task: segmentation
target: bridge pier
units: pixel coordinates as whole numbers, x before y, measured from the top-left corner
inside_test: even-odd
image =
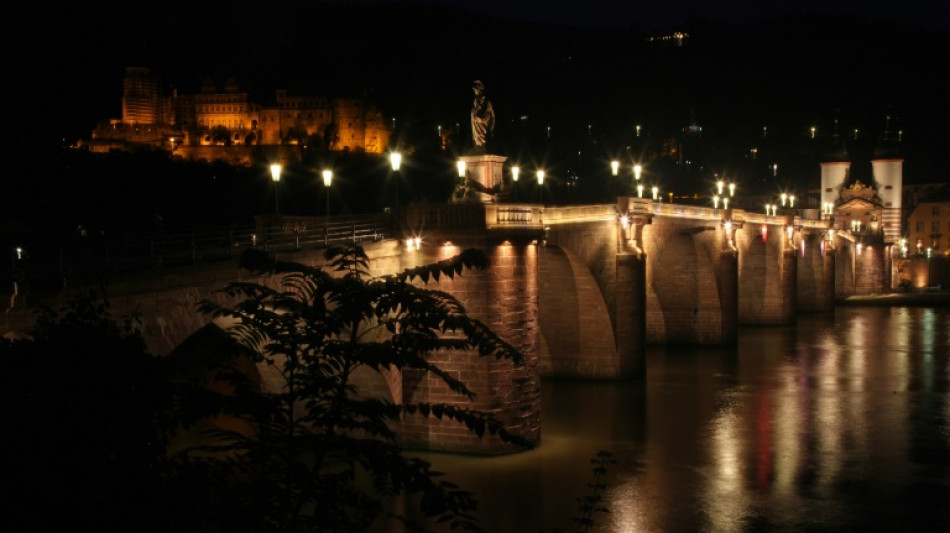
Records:
[[[803,237],[805,241],[804,252],[799,256],[797,271],[797,306],[799,312],[826,312],[834,309],[835,287],[835,252],[827,235],[827,231],[807,232]]]
[[[460,205],[407,209],[406,227],[425,229],[420,247],[405,250],[401,257],[400,269],[441,261],[470,248],[482,249],[490,261],[487,269],[465,271],[451,279],[443,276],[433,288],[453,295],[462,303],[469,315],[479,320],[501,338],[518,349],[525,357],[521,364],[479,356],[477,350],[432,353],[429,361],[465,383],[475,394],[474,401],[469,401],[447,389],[440,380],[419,372],[403,374],[400,393],[404,402],[448,403],[493,414],[509,431],[535,443],[540,440],[539,294],[539,242],[541,235],[540,220],[533,208],[515,207],[516,213],[494,206]],[[510,453],[517,450],[494,436],[478,437],[453,420],[441,420],[416,416],[404,417],[399,431],[401,440],[411,448],[486,454]],[[407,229],[403,234],[404,240],[418,235]]]
[[[648,343],[661,344],[725,345],[736,342],[736,265],[735,252],[728,237],[721,210],[688,206],[655,206],[652,224],[643,228],[643,248],[647,255],[646,339]]]
[[[617,284],[616,295],[616,345],[618,364],[617,375],[643,378],[646,373],[645,345],[646,341],[646,262],[642,254],[625,252],[617,254],[616,261]]]
[[[785,217],[750,216],[745,221],[742,229],[736,232],[736,245],[739,252],[739,290],[738,323],[745,325],[783,325],[792,324],[796,321],[797,265],[796,250],[794,246],[794,225]]]

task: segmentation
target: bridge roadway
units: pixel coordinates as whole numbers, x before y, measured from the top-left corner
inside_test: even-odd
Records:
[[[434,354],[433,361],[466,381],[478,395],[474,407],[495,413],[512,429],[531,439],[540,438],[540,376],[607,378],[643,377],[646,344],[728,345],[736,341],[738,324],[792,325],[798,312],[830,311],[837,297],[884,290],[888,263],[885,249],[859,248],[848,233],[829,231],[828,220],[806,220],[794,213],[772,216],[734,209],[724,210],[623,197],[616,204],[558,207],[524,204],[467,204],[405,207],[398,224],[384,228],[375,223],[358,235],[353,221],[348,239],[365,245],[374,273],[383,274],[446,258],[469,246],[484,250],[491,268],[441,282],[439,288],[457,296],[470,312],[526,354],[524,366],[482,360],[475,354]],[[158,354],[170,353],[195,334],[207,335],[208,318],[197,314],[196,304],[230,281],[249,278],[236,267],[235,252],[246,246],[266,247],[285,258],[319,266],[327,239],[299,239],[321,222],[299,217],[262,217],[255,232],[229,248],[227,260],[212,261],[199,253],[190,265],[112,272],[108,291],[115,313],[139,312],[149,349]],[[410,446],[489,453],[508,449],[491,439],[478,440],[450,423],[406,419],[401,434]],[[459,401],[427,376],[384,372],[382,376],[362,375],[364,392],[403,401]],[[12,302],[3,317],[4,332],[25,331],[37,304],[62,304],[72,287],[35,297],[21,286],[17,295],[0,295],[1,302]],[[262,369],[264,382],[275,380]],[[262,282],[276,284],[277,279],[259,278]]]

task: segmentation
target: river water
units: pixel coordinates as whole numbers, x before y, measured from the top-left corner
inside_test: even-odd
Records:
[[[591,457],[600,449],[611,451],[617,464],[609,466],[604,502],[610,514],[597,514],[594,531],[625,532],[710,531],[948,531],[950,521],[950,309],[907,307],[840,307],[831,314],[800,315],[794,327],[740,328],[737,346],[726,348],[649,348],[645,381],[546,380],[543,384],[542,444],[535,450],[503,457],[476,457],[421,453],[451,480],[478,495],[482,525],[489,533],[535,533],[542,530],[574,531],[569,517],[576,515],[575,497],[588,493]]]

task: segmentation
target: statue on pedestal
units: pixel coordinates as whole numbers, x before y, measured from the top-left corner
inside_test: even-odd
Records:
[[[475,80],[472,87],[475,95],[471,112],[471,119],[473,142],[474,146],[473,151],[474,154],[483,154],[487,153],[486,144],[488,136],[493,132],[495,121],[495,116],[493,108],[485,93],[485,89],[483,83],[479,80]]]
[[[468,154],[460,157],[461,172],[450,199],[450,203],[485,203],[495,201],[495,196],[503,191],[502,168],[505,157],[488,153],[487,142],[494,129],[495,123],[495,116],[493,108],[485,93],[484,83],[476,79],[471,86],[475,94],[471,112],[471,121],[473,145]]]

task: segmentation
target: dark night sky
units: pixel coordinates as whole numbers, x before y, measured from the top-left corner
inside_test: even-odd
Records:
[[[615,28],[637,25],[649,31],[654,31],[674,27],[696,18],[736,24],[758,22],[794,12],[855,15],[872,20],[886,20],[934,30],[947,30],[947,22],[941,4],[932,0],[911,0],[898,3],[881,0],[800,0],[793,2],[750,0],[723,0],[717,1],[685,0],[674,2],[650,2],[614,0],[502,0],[420,0],[425,4],[451,6],[493,15],[502,18],[543,23],[575,25],[594,28]],[[331,0],[337,3],[376,5],[384,3],[399,3],[404,0]]]
[[[805,121],[818,122],[827,130],[837,108],[848,125],[880,122],[886,108],[894,105],[909,138],[935,145],[950,117],[938,72],[950,59],[943,21],[932,2],[906,1],[899,4],[871,1],[822,2],[815,0],[787,4],[733,0],[716,2],[640,3],[602,0],[570,1],[438,0],[410,3],[376,0],[332,1],[351,7],[328,16],[320,1],[232,2],[223,11],[218,3],[172,0],[160,3],[109,3],[54,5],[43,0],[14,8],[0,40],[4,46],[2,91],[16,103],[9,111],[10,121],[54,142],[86,136],[99,119],[119,116],[122,69],[131,65],[150,66],[162,72],[167,84],[192,93],[205,75],[220,81],[234,76],[259,102],[280,86],[337,94],[360,94],[370,89],[387,111],[425,126],[466,120],[471,79],[484,78],[501,117],[551,114],[581,124],[652,117],[681,128],[694,112],[708,131],[732,135],[767,123],[802,129]],[[670,29],[691,30],[689,51],[647,54],[638,47],[643,35]],[[813,13],[847,15],[816,22]],[[800,18],[777,23],[779,16]]]
[[[367,96],[376,100],[385,113],[436,145],[436,125],[467,124],[473,79],[484,79],[499,117],[498,138],[508,135],[507,156],[546,165],[552,153],[563,161],[550,174],[568,176],[567,162],[582,143],[591,168],[605,169],[603,161],[624,153],[633,125],[642,123],[658,142],[678,134],[694,117],[704,128],[703,142],[720,155],[708,168],[728,172],[748,162],[749,146],[760,143],[762,125],[769,125],[769,139],[802,137],[812,123],[827,135],[837,114],[845,132],[857,126],[868,139],[879,135],[886,109],[892,111],[906,135],[905,183],[947,181],[943,159],[950,114],[943,72],[950,63],[950,40],[933,8],[910,0],[900,3],[900,13],[887,13],[883,2],[835,2],[835,12],[818,17],[819,1],[796,4],[797,8],[728,0],[710,5],[655,2],[645,6],[603,0],[523,2],[430,0],[426,6],[385,1],[353,0],[328,4],[306,0],[235,0],[227,4],[174,0],[156,3],[105,2],[58,5],[40,0],[5,9],[6,31],[0,33],[0,92],[6,99],[4,138],[5,170],[0,175],[0,235],[11,206],[42,215],[57,208],[16,192],[26,183],[42,193],[62,196],[62,208],[77,209],[79,191],[94,200],[113,185],[95,191],[57,164],[49,148],[87,138],[99,120],[121,116],[122,77],[126,66],[148,66],[161,73],[165,90],[175,87],[193,94],[206,76],[220,83],[233,76],[256,102],[266,104],[278,87],[334,96]],[[791,152],[782,161],[782,168],[801,167],[789,180],[814,181],[819,169],[812,154]],[[690,41],[683,49],[646,46],[644,36],[676,29],[690,32]],[[523,154],[517,128],[537,133],[551,124],[560,143],[536,142]],[[153,212],[125,200],[126,212]],[[177,192],[165,183],[156,189],[175,199]],[[596,145],[590,141],[588,124],[597,135]],[[128,188],[142,187],[126,179]]]

